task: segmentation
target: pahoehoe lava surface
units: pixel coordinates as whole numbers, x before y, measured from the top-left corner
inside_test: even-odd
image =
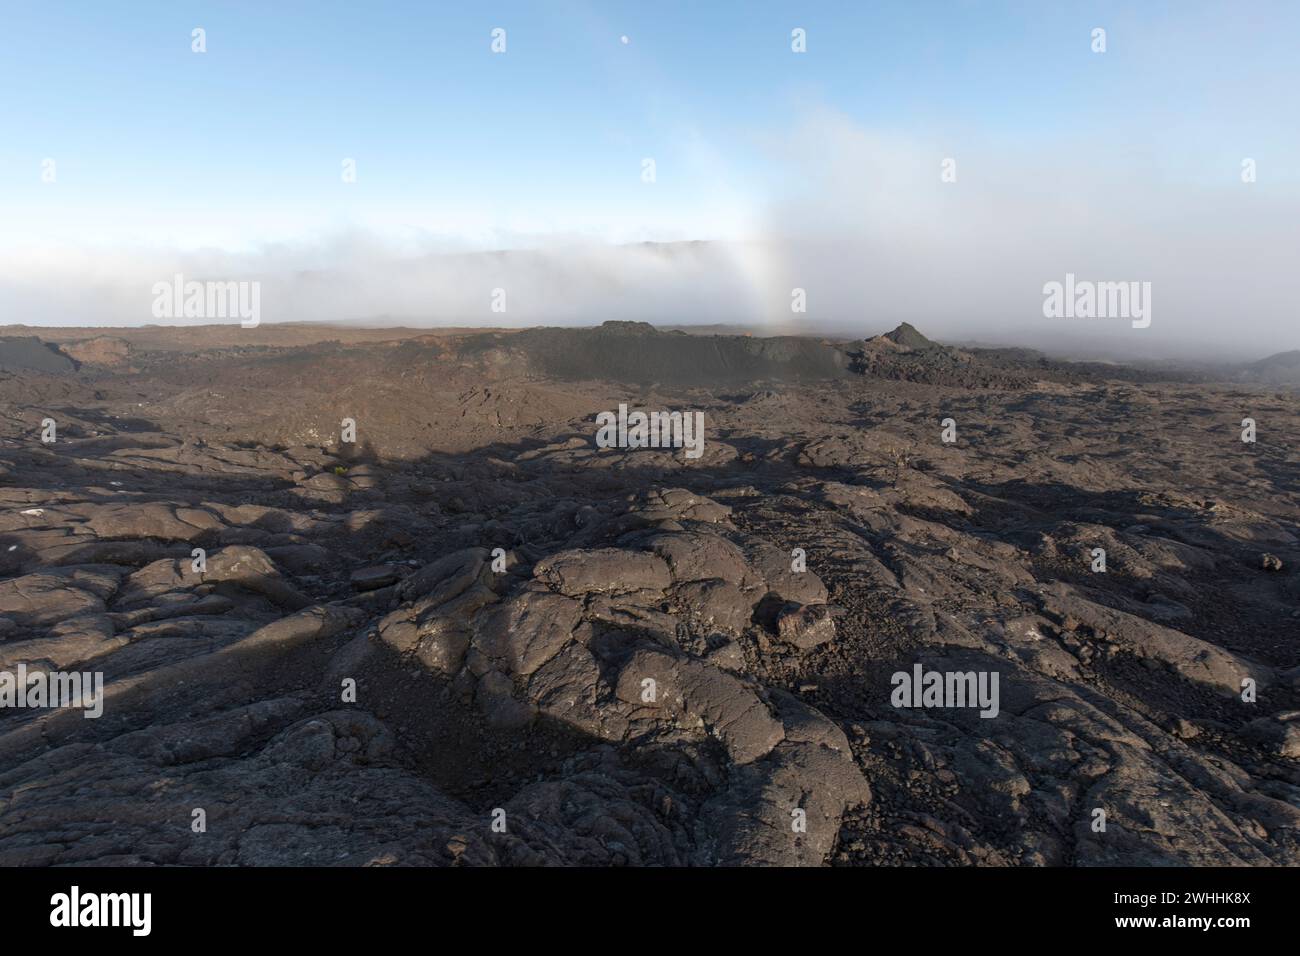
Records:
[[[1270,386],[1050,361],[1031,352],[945,348],[911,328],[857,341],[673,334],[632,322],[595,329],[420,332],[298,328],[72,331],[0,339],[0,671],[103,673],[102,717],[72,709],[0,709],[0,864],[1152,865],[1300,863],[1300,548],[1296,394]],[[704,412],[705,452],[595,447],[595,415],[619,407]],[[997,674],[1001,700],[994,718],[968,707],[893,707],[893,676],[922,671]],[[1245,416],[1259,423],[1256,443],[1240,441]],[[340,442],[342,419],[356,421],[356,443]]]

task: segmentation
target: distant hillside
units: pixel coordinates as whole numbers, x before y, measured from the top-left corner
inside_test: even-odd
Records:
[[[37,371],[49,373],[60,373],[74,371],[78,365],[55,346],[43,342],[35,336],[0,338],[0,369],[13,371],[18,370]]]
[[[607,380],[644,384],[687,385],[732,384],[767,380],[795,382],[833,379],[851,375],[845,353],[816,339],[790,336],[765,338],[718,335],[689,335],[680,331],[664,332],[645,322],[609,321],[594,329],[538,328],[502,335],[467,336],[459,345],[462,356],[500,351],[523,356],[533,371],[564,380]]]
[[[1275,354],[1259,361],[1238,367],[1234,379],[1238,381],[1280,385],[1300,385],[1300,349]]]
[[[1300,351],[1283,353],[1252,364],[1193,368],[1063,361],[1023,348],[959,348],[935,342],[907,322],[870,338],[851,340],[804,335],[696,334],[636,321],[608,321],[596,327],[537,327],[522,329],[361,329],[328,325],[269,324],[250,331],[228,326],[119,328],[109,337],[94,329],[48,329],[48,342],[31,335],[0,335],[0,370],[100,376],[110,371],[169,375],[178,351],[233,356],[251,363],[259,357],[295,362],[322,351],[387,350],[418,367],[447,359],[475,366],[492,377],[525,375],[571,381],[616,381],[634,385],[701,386],[822,382],[861,376],[958,388],[1028,389],[1046,381],[1062,383],[1097,382],[1224,381],[1300,387]]]

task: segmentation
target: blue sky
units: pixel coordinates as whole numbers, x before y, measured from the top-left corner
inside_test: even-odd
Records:
[[[432,232],[588,229],[624,238],[688,238],[745,232],[744,212],[800,185],[771,148],[812,109],[830,109],[871,129],[900,131],[960,155],[964,144],[1005,151],[1007,160],[1046,141],[1092,145],[1111,163],[1141,165],[1165,181],[1211,181],[1243,155],[1295,156],[1296,124],[1279,121],[1297,87],[1296,4],[696,3],[68,3],[6,4],[0,39],[0,89],[5,90],[0,149],[0,198],[17,207],[5,234],[150,237],[176,208],[185,219],[163,229],[175,240],[270,241],[310,228],[370,221]],[[222,218],[247,206],[258,210],[242,236]],[[40,161],[57,161],[58,190],[40,188]],[[642,157],[655,158],[658,182],[649,190],[639,181]],[[357,160],[358,182],[345,188],[338,175],[343,157]],[[1108,53],[1092,54],[1089,31],[1107,28]],[[807,29],[808,53],[790,52],[791,28]],[[490,30],[507,30],[507,53],[490,53]],[[190,30],[206,29],[208,53],[191,53]],[[1287,161],[1269,170],[1295,183],[1297,163]]]
[[[829,288],[847,274],[867,283],[882,315],[995,316],[1027,309],[1044,281],[1069,271],[1161,280],[1160,302],[1179,306],[1202,333],[1238,307],[1275,325],[1291,297],[1281,278],[1294,254],[1300,192],[1299,3],[882,2],[636,2],[430,3],[400,2],[45,2],[0,2],[0,300],[39,317],[44,300],[63,296],[53,319],[136,293],[109,289],[180,268],[227,272],[326,270],[450,249],[547,248],[570,242],[620,243],[698,239],[839,242],[835,274],[820,253],[764,253],[738,266],[745,282],[824,283],[832,320],[858,307],[865,286]],[[1258,182],[1243,187],[1239,170],[1245,157],[1258,163]],[[956,158],[958,184],[940,184],[939,163]],[[945,284],[966,290],[946,300],[920,293]],[[807,31],[807,53],[791,52],[791,29]],[[507,52],[491,53],[491,30],[506,29]],[[206,29],[207,53],[191,52],[193,28]],[[357,182],[341,182],[343,159],[356,160]],[[1091,50],[1093,28],[1106,29],[1106,53]],[[656,161],[656,183],[642,182],[642,159]],[[43,160],[55,160],[57,182],[41,182]],[[402,311],[403,304],[376,301],[375,312]],[[348,301],[365,302],[374,290],[358,287]]]

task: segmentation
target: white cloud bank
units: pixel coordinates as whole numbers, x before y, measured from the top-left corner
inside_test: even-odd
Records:
[[[563,238],[523,237],[512,251],[493,252],[445,241],[400,241],[358,229],[343,229],[326,238],[265,244],[241,253],[66,242],[6,249],[0,263],[0,322],[36,325],[136,325],[153,323],[151,286],[180,272],[188,279],[261,281],[262,321],[351,321],[424,326],[586,324],[618,318],[662,323],[760,323],[771,329],[870,335],[907,320],[934,337],[1136,355],[1255,357],[1300,346],[1292,285],[1300,201],[1283,185],[1241,183],[1236,166],[1211,171],[1208,184],[1140,152],[1122,153],[1090,141],[1008,145],[965,136],[960,147],[865,129],[829,110],[818,110],[772,145],[771,202],[754,203],[752,241],[617,245]],[[1100,281],[1148,280],[1152,286],[1152,327],[1136,330],[1124,321],[1043,318],[1043,285],[1067,274]],[[806,289],[808,313],[791,313],[791,289]],[[956,182],[941,181],[941,162],[956,160]],[[505,313],[491,311],[495,289],[505,289]]]

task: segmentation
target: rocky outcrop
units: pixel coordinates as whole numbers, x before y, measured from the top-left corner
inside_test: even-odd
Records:
[[[728,345],[724,355],[803,375],[809,355],[865,349],[883,381],[843,370],[813,385],[698,380],[715,358],[683,370],[689,389],[547,381],[512,359],[505,332],[393,344],[187,352],[162,329],[166,352],[131,346],[131,367],[0,373],[0,703],[0,791],[0,863],[23,865],[1294,865],[1300,858],[1300,666],[1293,637],[1300,593],[1296,466],[1284,451],[1300,440],[1300,419],[1283,396],[1248,396],[1272,443],[1244,448],[1237,432],[1244,392],[1056,376],[1036,361],[988,360],[920,342],[905,328],[881,342]],[[592,416],[626,401],[705,410],[705,454],[691,461],[672,449],[597,448]],[[697,354],[699,343],[637,326],[600,332],[612,356]],[[59,690],[76,674],[102,678],[102,693],[61,706],[19,705],[12,679],[20,672]],[[560,365],[569,333],[522,340],[518,348]],[[337,440],[343,416],[359,422],[359,443]],[[39,440],[44,418],[57,419],[58,441]]]

